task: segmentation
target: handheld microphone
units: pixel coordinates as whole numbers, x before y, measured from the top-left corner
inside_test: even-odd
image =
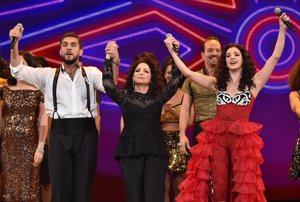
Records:
[[[178,45],[174,44],[173,45],[173,49],[178,55],[179,49]],[[172,34],[171,33],[167,33],[166,36],[166,38],[171,37],[172,37]]]
[[[12,49],[13,49],[18,39],[18,37],[13,36],[11,40],[10,47]],[[22,33],[24,29],[22,24],[20,23],[19,22],[16,26],[20,29],[20,30]]]
[[[295,30],[291,23],[289,21],[285,21],[281,20],[284,22],[288,29],[289,29],[293,32],[295,32]],[[278,7],[277,6],[274,10],[275,13],[279,16],[283,15],[282,14],[282,12],[280,8]]]

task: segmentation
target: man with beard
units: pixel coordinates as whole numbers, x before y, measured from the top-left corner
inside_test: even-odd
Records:
[[[192,141],[192,145],[197,144],[196,137],[202,130],[200,123],[206,120],[214,118],[216,111],[216,94],[212,91],[197,84],[193,82],[188,79],[187,78],[183,85],[182,90],[185,91],[180,112],[179,129],[180,127],[180,146],[182,151],[187,154],[186,148],[190,148],[189,140],[186,135],[186,131],[188,124],[190,115],[194,112],[194,124]],[[217,65],[218,59],[221,54],[221,45],[218,39],[212,36],[208,38],[204,41],[203,48],[203,52],[201,52],[201,55],[204,60],[204,67],[198,71],[198,72],[203,74],[213,76],[214,69]],[[191,107],[194,106],[194,108]]]
[[[96,173],[98,136],[94,118],[97,114],[96,106],[97,106],[95,91],[98,90],[104,92],[104,88],[102,82],[102,72],[95,67],[82,67],[79,60],[83,53],[82,42],[80,38],[74,33],[67,33],[60,39],[60,54],[62,61],[61,68],[33,68],[23,65],[18,54],[18,40],[15,46],[11,50],[11,71],[14,77],[27,82],[35,86],[43,92],[45,96],[46,111],[51,120],[50,133],[49,156],[50,178],[52,189],[52,202],[86,202],[90,201],[93,179]],[[118,51],[118,45],[114,42],[109,42],[105,49],[106,54],[109,54],[112,60],[115,83],[118,73],[118,66],[120,61]],[[9,33],[11,39],[16,36],[20,40],[22,36],[23,27],[15,26]]]

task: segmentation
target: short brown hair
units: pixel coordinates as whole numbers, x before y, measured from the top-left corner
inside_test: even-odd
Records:
[[[78,41],[80,49],[84,48],[83,47],[82,41],[78,35],[73,32],[68,32],[67,34],[66,32],[60,40],[60,46],[61,46],[64,39],[64,38],[68,37],[72,37],[78,39]]]
[[[202,52],[206,51],[205,50],[205,46],[206,42],[213,40],[218,41],[220,43],[219,39],[218,38],[214,36],[209,36],[211,37],[206,38],[204,42],[203,43],[202,48]]]

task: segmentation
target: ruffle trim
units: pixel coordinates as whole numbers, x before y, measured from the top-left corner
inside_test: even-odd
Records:
[[[264,160],[260,152],[263,146],[263,142],[261,138],[256,134],[255,133],[251,134],[242,136],[237,144],[236,150],[234,158],[235,163],[233,169],[234,176],[233,180],[234,184],[232,191],[238,193],[235,202],[267,202],[263,193],[265,189],[264,184],[262,179],[262,175],[260,167]]]
[[[176,201],[179,202],[208,202],[209,188],[208,184],[209,180],[209,175],[210,165],[209,160],[212,155],[212,151],[215,140],[213,134],[209,132],[199,135],[202,137],[197,138],[199,143],[191,148],[192,157],[188,164],[188,168],[186,173],[185,180],[180,184],[179,188],[181,191],[179,195],[177,196]]]
[[[206,202],[210,201],[209,198],[210,189],[208,185],[209,183],[209,175],[210,165],[209,160],[212,155],[213,148],[215,144],[215,133],[228,132],[241,135],[239,142],[237,144],[236,156],[233,157],[235,162],[233,169],[234,177],[233,181],[234,185],[231,191],[236,193],[232,195],[237,197],[233,200],[236,202],[266,202],[263,192],[265,189],[262,179],[262,174],[259,166],[263,163],[263,158],[260,152],[263,146],[262,140],[257,133],[261,131],[262,125],[260,124],[242,121],[238,121],[227,123],[225,122],[227,121],[214,120],[208,121],[201,124],[204,130],[201,134],[197,136],[198,144],[191,148],[192,156],[188,164],[185,180],[180,184],[179,188],[181,191],[175,200],[178,202]]]
[[[243,135],[255,133],[257,134],[261,132],[263,125],[262,125],[258,123],[240,120],[233,121],[229,121],[215,118],[216,119],[209,120],[202,123],[201,122],[201,126],[204,130],[209,131],[213,133],[220,134],[220,133],[229,132],[233,134],[239,135]]]

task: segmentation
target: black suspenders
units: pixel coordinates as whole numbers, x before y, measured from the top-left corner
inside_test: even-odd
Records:
[[[57,68],[54,76],[53,85],[53,105],[54,109],[52,118],[54,118],[55,113],[57,114],[59,119],[60,119],[60,117],[57,111],[57,95],[56,97],[57,84],[60,71],[61,68]],[[82,76],[84,77],[85,85],[86,83],[87,99],[87,107],[91,115],[93,118],[90,106],[90,91],[88,78],[85,71],[83,67],[79,66],[79,67],[81,70]]]

